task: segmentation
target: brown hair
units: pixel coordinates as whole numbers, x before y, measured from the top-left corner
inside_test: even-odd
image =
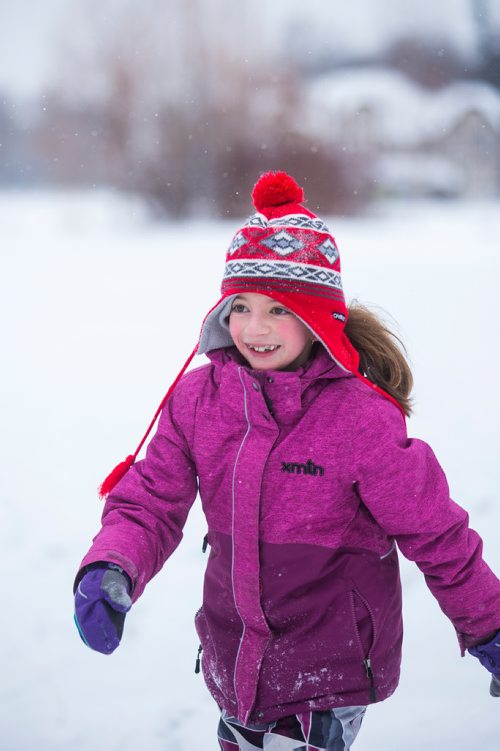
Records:
[[[344,331],[360,356],[360,362],[359,369],[362,374],[397,400],[406,415],[410,416],[412,409],[412,401],[410,396],[413,385],[413,377],[406,358],[407,354],[403,343],[374,312],[355,300],[350,303],[348,319]]]

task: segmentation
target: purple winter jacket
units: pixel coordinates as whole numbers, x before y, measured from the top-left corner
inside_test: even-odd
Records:
[[[427,443],[407,437],[404,420],[396,406],[335,364],[320,345],[314,357],[298,372],[258,372],[245,367],[233,347],[209,352],[211,363],[185,374],[167,402],[144,460],[133,465],[106,500],[101,528],[81,566],[103,559],[121,565],[132,579],[134,601],[178,545],[188,513],[198,491],[208,523],[210,551],[205,577],[203,605],[194,619],[203,649],[202,668],[208,688],[219,705],[244,722],[268,722],[300,711],[364,704],[385,699],[397,688],[402,639],[401,592],[396,546],[423,571],[428,586],[455,627],[462,650],[500,628],[500,582],[481,558],[482,540],[468,526],[468,514],[450,499],[445,476]]]

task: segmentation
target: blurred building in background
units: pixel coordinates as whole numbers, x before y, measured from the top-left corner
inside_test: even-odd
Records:
[[[248,189],[264,169],[287,169],[306,185],[310,209],[320,212],[352,213],[385,196],[460,198],[494,197],[500,194],[500,22],[488,0],[470,0],[470,22],[477,41],[474,55],[463,53],[441,33],[396,36],[375,53],[354,53],[322,30],[320,17],[301,15],[293,2],[274,24],[271,9],[256,11],[248,0],[172,0],[169,4],[148,0],[139,4],[130,0],[90,0],[69,5],[62,29],[57,67],[52,82],[36,100],[18,102],[13,95],[0,97],[0,184],[13,185],[109,186],[145,196],[158,213],[175,217],[198,215],[241,215],[248,211]]]
[[[325,74],[310,81],[304,110],[307,114],[306,127],[308,133],[314,133],[320,142],[333,148],[340,142],[349,153],[364,155],[365,163],[371,164],[371,179],[375,195],[390,195],[448,197],[480,197],[497,195],[500,191],[500,90],[480,81],[456,81],[437,89],[426,89],[400,72],[386,68],[353,68]]]

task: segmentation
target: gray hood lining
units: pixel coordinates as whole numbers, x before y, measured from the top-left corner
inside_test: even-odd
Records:
[[[208,314],[203,324],[198,347],[197,354],[203,354],[211,350],[234,345],[229,331],[228,320],[232,304],[237,295],[235,294],[224,299]]]

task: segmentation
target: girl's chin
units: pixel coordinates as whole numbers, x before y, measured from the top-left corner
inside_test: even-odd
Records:
[[[239,351],[250,365],[252,367],[256,369],[260,368],[263,369],[277,369],[283,367],[283,360],[281,348],[275,351],[261,352],[252,351],[247,348]]]
[[[280,348],[278,351],[261,353],[250,351],[247,348],[244,353],[240,351],[240,352],[253,370],[287,370],[294,362],[287,360]]]
[[[241,347],[237,347],[240,353],[252,369],[259,370],[295,370],[303,365],[307,360],[310,354],[310,348],[306,349],[294,359],[287,359],[280,345],[277,350],[265,352],[257,352],[245,346]]]
[[[249,357],[247,355],[246,359],[249,363],[252,368],[257,369],[281,369],[284,367],[279,358],[271,358]]]

